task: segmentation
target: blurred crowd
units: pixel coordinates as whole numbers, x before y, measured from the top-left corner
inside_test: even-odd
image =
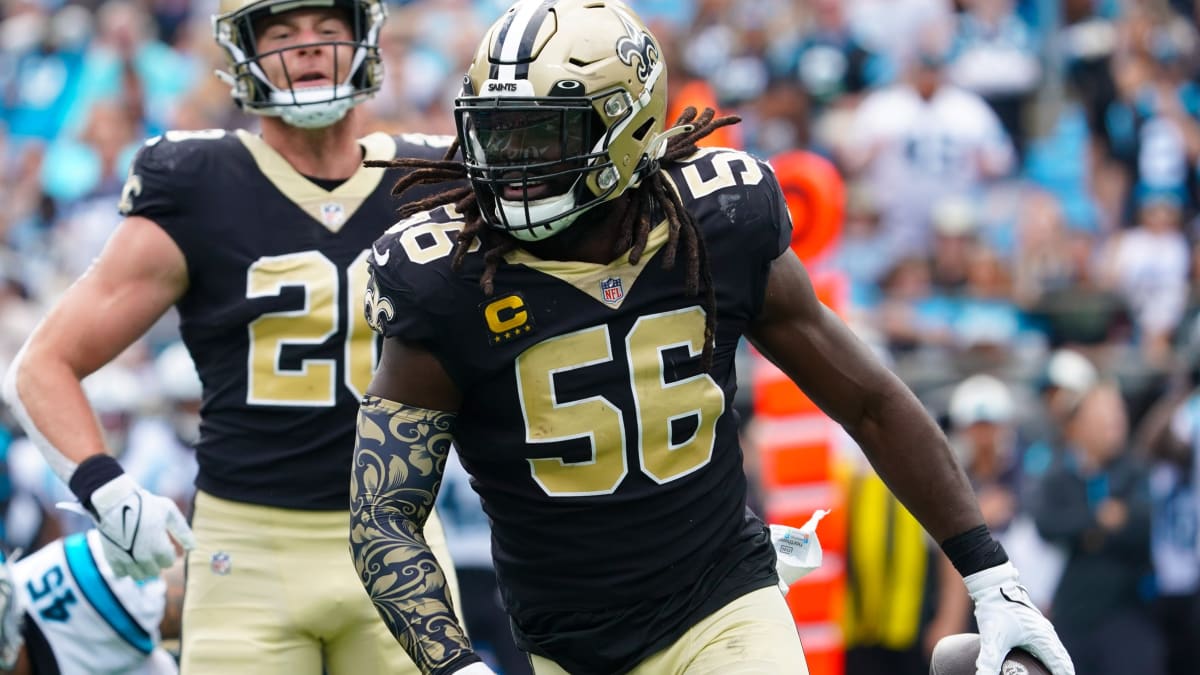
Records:
[[[630,0],[660,37],[669,63],[673,106],[699,102],[744,119],[719,139],[765,158],[800,149],[826,157],[846,184],[845,223],[833,249],[809,262],[814,271],[839,275],[847,288],[846,318],[942,420],[977,488],[987,521],[1003,538],[1037,600],[1056,622],[1082,673],[1109,672],[1124,654],[1141,665],[1122,672],[1200,673],[1195,636],[1200,634],[1200,467],[1200,50],[1200,1],[1170,0]],[[119,220],[116,206],[130,159],[143,140],[169,129],[256,128],[255,119],[238,112],[213,70],[225,66],[210,34],[216,0],[5,0],[0,18],[0,374],[51,300],[87,267]],[[146,488],[188,504],[199,387],[170,316],[133,349],[87,381],[113,447]],[[507,4],[504,0],[413,0],[393,3],[381,41],[387,80],[367,109],[372,128],[400,132],[453,133],[452,100],[481,32]],[[80,524],[53,506],[65,493],[8,417],[0,413],[0,447],[9,468],[0,485],[5,543],[28,549]],[[866,655],[851,672],[904,672],[873,658],[924,654],[932,636],[969,629],[969,612],[951,584],[940,584],[937,560],[928,566],[928,597],[908,640],[848,634],[848,647]]]

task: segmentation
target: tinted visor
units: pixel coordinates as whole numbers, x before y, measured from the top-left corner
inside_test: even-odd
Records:
[[[607,186],[598,193],[584,180],[590,173],[615,172],[608,154],[609,130],[595,107],[595,97],[485,97],[465,96],[456,99],[455,112],[459,137],[465,157],[465,166],[484,218],[494,227],[512,232],[543,227],[606,198],[613,186]],[[512,210],[524,207],[524,217],[517,218]]]
[[[554,165],[572,161],[588,158],[598,139],[595,133],[596,115],[590,105],[573,107],[541,107],[531,106],[509,107],[473,107],[460,110],[462,130],[470,162],[478,167],[496,168],[517,166]]]

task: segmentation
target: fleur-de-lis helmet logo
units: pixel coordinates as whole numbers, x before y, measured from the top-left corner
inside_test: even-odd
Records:
[[[653,68],[660,58],[659,48],[650,35],[636,26],[633,21],[619,10],[615,12],[626,29],[626,35],[618,38],[615,48],[619,59],[627,66],[634,66],[634,60],[637,59],[636,74],[640,82],[645,83]]]
[[[371,274],[364,298],[364,312],[367,323],[374,331],[382,333],[384,325],[391,321],[395,315],[394,305],[389,298],[383,296],[380,291],[374,274]]]

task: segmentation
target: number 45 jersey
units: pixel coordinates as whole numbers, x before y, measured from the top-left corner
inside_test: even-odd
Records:
[[[361,300],[366,283],[369,246],[395,221],[396,200],[390,193],[399,171],[363,167],[340,185],[322,185],[301,175],[257,135],[214,130],[198,132],[171,132],[147,142],[137,156],[122,194],[121,212],[154,220],[175,241],[186,259],[189,287],[178,303],[181,332],[203,383],[202,423],[197,447],[198,489],[224,499],[287,508],[318,510],[346,510],[354,417],[377,362],[378,340],[361,315]],[[397,156],[441,158],[450,142],[448,137],[372,135],[359,140],[364,160],[389,160]]]
[[[747,586],[773,584],[773,555],[760,522],[745,515],[746,486],[733,401],[735,386],[734,358],[740,337],[761,309],[769,266],[789,245],[791,227],[782,193],[769,166],[741,152],[710,148],[665,171],[700,227],[706,244],[717,306],[715,358],[710,374],[699,369],[705,334],[705,297],[686,294],[687,250],[681,242],[674,268],[662,269],[668,230],[665,220],[651,231],[645,254],[636,265],[625,255],[607,265],[541,260],[518,248],[500,263],[491,296],[480,291],[485,256],[475,246],[458,272],[451,269],[451,249],[464,221],[447,207],[403,221],[375,245],[366,305],[368,320],[387,336],[422,345],[437,356],[464,396],[455,429],[456,444],[493,525],[493,553],[510,611],[527,634],[541,609],[598,610],[720,583],[723,565],[755,560],[758,567],[744,578]]]
[[[66,675],[131,674],[176,672],[169,656],[157,649],[160,641],[159,626],[164,614],[166,583],[158,578],[139,583],[128,577],[116,578],[105,560],[98,531],[91,529],[53,542],[13,564],[13,578],[20,601],[26,612],[26,648],[37,672]],[[162,669],[163,656],[170,667]]]

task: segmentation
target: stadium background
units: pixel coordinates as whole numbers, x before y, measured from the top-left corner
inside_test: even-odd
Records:
[[[1056,621],[1081,622],[1059,577],[1099,553],[1075,544],[1071,557],[1041,498],[1043,482],[1062,465],[1132,465],[1140,479],[1123,526],[1138,534],[1136,551],[1083,584],[1085,593],[1135,578],[1136,596],[1110,598],[1092,614],[1126,617],[1161,647],[1200,629],[1173,616],[1196,616],[1200,571],[1196,535],[1200,511],[1194,458],[1200,434],[1200,352],[1197,184],[1200,179],[1200,1],[1143,0],[631,0],[662,41],[670,66],[672,105],[713,105],[744,120],[716,141],[774,159],[792,202],[802,252],[823,296],[922,398],[967,461],[989,521],[1024,571],[1035,597]],[[144,139],[166,131],[256,125],[238,112],[212,70],[224,65],[209,28],[216,2],[4,0],[0,13],[0,373],[50,302],[91,262],[119,219],[115,208],[131,156]],[[970,628],[969,617],[942,589],[937,552],[884,491],[846,438],[747,347],[741,369],[748,471],[754,480],[756,506],[772,519],[799,525],[814,508],[835,508],[820,528],[828,565],[789,594],[815,673],[901,672],[892,664],[922,653],[936,635]],[[387,75],[382,91],[365,106],[373,130],[452,134],[449,105],[478,37],[507,4],[501,0],[395,1],[381,40]],[[197,395],[180,371],[175,320],[169,316],[117,362],[92,378],[89,390],[125,463],[137,464],[146,484],[187,503],[191,462],[184,443]],[[79,521],[59,521],[51,506],[61,490],[28,449],[11,417],[0,412],[2,525],[6,547],[30,548]],[[919,78],[966,91],[938,108],[913,108],[900,92]],[[463,531],[461,564],[486,564],[480,550]],[[1093,491],[1082,508],[1096,512],[1106,497]]]

